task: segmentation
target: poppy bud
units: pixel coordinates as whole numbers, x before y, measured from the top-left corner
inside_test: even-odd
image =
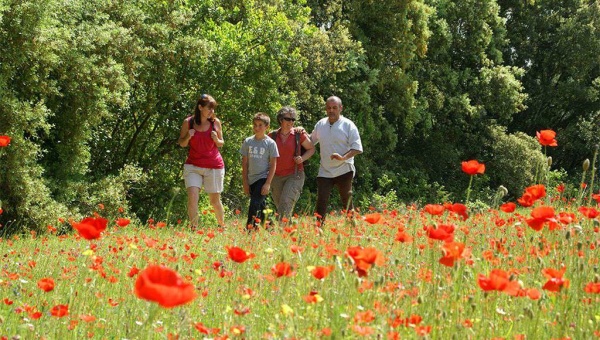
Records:
[[[508,190],[505,186],[501,185],[500,185],[498,189],[498,192],[501,193],[501,197],[503,197],[507,195],[508,194]]]
[[[583,244],[580,242],[578,242],[577,245],[577,249],[580,250],[582,249]]]
[[[548,158],[547,156],[547,161],[548,167],[551,167],[553,160],[551,156],[549,156]]]
[[[568,241],[570,239],[571,233],[570,231],[567,231],[565,237]]]
[[[583,163],[583,171],[587,171],[589,169],[590,163],[589,159],[585,159]]]

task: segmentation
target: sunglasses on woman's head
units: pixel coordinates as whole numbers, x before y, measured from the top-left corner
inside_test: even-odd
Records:
[[[283,117],[284,120],[290,122],[295,122],[296,119],[294,118],[287,117]]]

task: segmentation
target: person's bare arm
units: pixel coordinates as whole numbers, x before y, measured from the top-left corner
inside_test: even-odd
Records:
[[[333,159],[340,160],[340,161],[344,161],[353,157],[358,154],[362,153],[362,151],[351,149],[343,155],[337,154],[339,153],[334,153],[330,156],[332,160]]]
[[[224,144],[224,140],[222,130],[222,125],[220,121],[221,120],[215,119],[214,126],[214,131],[211,132],[211,137],[217,147],[221,148]]]
[[[190,139],[195,133],[195,129],[190,129],[188,120],[186,118],[183,123],[180,132],[180,136],[178,140],[178,144],[182,147],[187,147]]]
[[[248,195],[250,194],[248,179],[248,157],[246,156],[242,156],[242,171],[243,189],[245,194]]]
[[[270,157],[269,167],[269,171],[268,176],[265,183],[261,189],[261,194],[264,196],[268,195],[268,194],[270,190],[270,186],[276,170],[277,159],[276,157],[272,157],[271,159]]]

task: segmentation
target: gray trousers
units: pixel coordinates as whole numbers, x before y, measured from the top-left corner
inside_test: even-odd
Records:
[[[294,207],[302,191],[305,180],[305,175],[303,171],[298,171],[298,174],[293,174],[286,176],[279,176],[275,175],[271,183],[271,191],[273,200],[280,218],[285,217],[289,218],[292,217]]]

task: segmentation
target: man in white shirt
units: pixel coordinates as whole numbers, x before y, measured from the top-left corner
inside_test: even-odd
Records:
[[[358,130],[354,123],[341,115],[343,108],[341,99],[335,96],[330,96],[326,102],[327,117],[322,119],[316,124],[311,136],[312,143],[320,145],[320,166],[317,179],[318,195],[316,210],[322,222],[325,218],[329,199],[333,186],[337,186],[344,209],[353,209],[351,200],[352,188],[352,180],[356,171],[354,164],[354,156],[363,152],[362,144]]]

